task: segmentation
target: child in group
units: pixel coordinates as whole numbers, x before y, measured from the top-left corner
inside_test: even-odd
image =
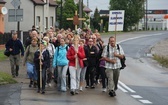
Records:
[[[40,45],[40,49],[36,51],[34,57],[34,61],[38,77],[37,82],[38,87],[38,91],[37,91],[39,94],[41,89],[41,93],[44,94],[45,94],[45,90],[46,78],[46,72],[50,65],[50,57],[49,52],[50,51],[46,50],[47,42],[43,40],[42,41]],[[42,78],[42,83],[40,86],[40,78]],[[41,72],[41,76],[40,74]],[[41,86],[42,84],[42,88]]]

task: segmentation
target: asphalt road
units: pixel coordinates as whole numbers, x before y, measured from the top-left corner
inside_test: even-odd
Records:
[[[160,66],[153,60],[152,60],[151,56],[146,56],[149,55],[150,55],[150,48],[159,41],[164,39],[167,38],[168,38],[168,33],[166,32],[159,32],[161,33],[148,34],[148,36],[144,37],[135,38],[122,42],[121,44],[124,50],[127,57],[127,68],[124,70],[120,79],[123,82],[130,88],[135,92],[129,92],[127,93],[138,101],[142,102],[143,104],[162,105],[167,105],[168,103],[168,69],[164,68]],[[140,98],[135,98],[138,97]]]
[[[56,91],[54,85],[50,88],[46,88],[46,94],[44,95],[36,93],[36,89],[28,87],[29,80],[26,77],[26,72],[25,67],[21,66],[20,71],[20,75],[15,79],[20,83],[11,85],[0,86],[0,105],[57,105],[141,105],[145,104],[162,105],[167,105],[167,100],[168,94],[167,96],[168,84],[168,71],[161,67],[154,61],[149,57],[146,56],[146,53],[149,53],[148,50],[152,45],[165,38],[167,33],[166,31],[161,32],[141,32],[125,33],[117,36],[117,41],[122,42],[121,45],[122,45],[127,57],[127,66],[121,73],[120,77],[119,88],[117,91],[117,96],[114,98],[108,96],[108,93],[103,93],[101,90],[101,85],[97,85],[95,89],[85,89],[77,95],[71,96],[69,92],[60,92]],[[0,63],[0,69],[6,72],[10,73],[9,59],[5,61]],[[103,38],[107,44],[109,36],[103,37]],[[165,35],[160,34],[165,32]],[[151,37],[148,35],[152,35]],[[137,39],[132,39],[135,38]]]

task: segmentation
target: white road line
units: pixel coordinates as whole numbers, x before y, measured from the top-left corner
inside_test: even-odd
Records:
[[[130,95],[134,98],[144,98],[138,95]]]
[[[122,87],[118,85],[118,88],[124,92],[129,92],[123,88]]]
[[[148,100],[138,100],[141,102],[145,104],[151,104],[153,103]]]
[[[140,36],[131,38],[126,39],[118,42],[119,43],[126,41],[135,39],[140,38],[151,36],[155,36],[162,35],[165,33],[156,33],[158,34],[153,34]]]
[[[124,88],[133,93],[137,93],[135,91],[130,88],[120,81],[119,80],[119,84],[121,84]]]

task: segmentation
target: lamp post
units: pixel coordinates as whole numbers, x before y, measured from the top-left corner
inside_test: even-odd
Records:
[[[147,32],[148,29],[148,0],[146,0],[146,23],[145,26]]]

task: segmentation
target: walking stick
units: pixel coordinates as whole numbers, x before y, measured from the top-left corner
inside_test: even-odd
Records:
[[[40,63],[39,61],[40,65],[40,89],[42,89],[42,62],[41,64],[42,60],[41,59],[42,55],[41,48],[41,43],[40,46]],[[40,37],[40,44],[41,42],[41,27],[40,29],[40,35],[39,33]],[[39,25],[41,26],[41,24]]]

